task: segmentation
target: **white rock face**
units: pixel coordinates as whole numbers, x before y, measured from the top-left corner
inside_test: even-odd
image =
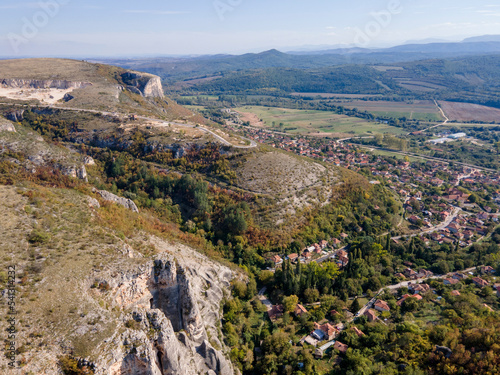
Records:
[[[9,122],[0,122],[0,132],[4,131],[11,132],[16,132],[16,130],[13,124]]]
[[[49,89],[49,88],[65,90],[70,89],[78,89],[87,87],[92,85],[92,83],[86,82],[75,82],[64,80],[44,80],[22,79],[0,79],[0,87],[7,88],[22,88],[45,89]]]
[[[164,96],[163,91],[162,85],[160,77],[156,76],[153,76],[148,82],[145,86],[143,90],[143,93],[145,97],[158,97],[162,98]]]
[[[213,374],[226,375],[236,374],[231,363],[214,345],[219,348],[223,347],[218,338],[217,322],[220,321],[219,308],[223,295],[223,289],[229,289],[229,283],[233,276],[228,268],[214,263],[183,245],[178,248],[185,255],[179,258],[164,254],[152,262],[149,269],[134,275],[124,275],[118,280],[113,280],[111,292],[117,305],[125,311],[131,311],[130,316],[137,326],[133,329],[128,329],[108,345],[114,349],[104,355],[96,361],[96,374],[103,375],[147,374],[156,375],[172,374],[181,375]],[[158,241],[155,246],[165,246],[164,242]]]
[[[163,98],[164,96],[163,90],[160,77],[154,75],[143,73],[129,71],[121,75],[123,82],[127,85],[126,88],[130,91],[145,97],[154,97]]]
[[[117,204],[121,205],[135,212],[139,212],[139,211],[136,205],[131,199],[120,197],[114,194],[104,190],[101,190],[93,189],[93,193],[94,192],[100,195],[104,200],[113,202]]]
[[[86,165],[95,165],[95,163],[94,159],[90,156],[85,156],[83,160],[83,163]]]

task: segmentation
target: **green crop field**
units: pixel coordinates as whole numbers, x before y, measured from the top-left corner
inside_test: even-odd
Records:
[[[301,110],[252,106],[238,107],[235,110],[242,114],[249,116],[254,115],[255,121],[252,125],[273,129],[293,134],[316,134],[327,135],[336,133],[339,134],[367,134],[382,133],[401,134],[405,133],[403,129],[358,118],[341,115],[326,111]]]

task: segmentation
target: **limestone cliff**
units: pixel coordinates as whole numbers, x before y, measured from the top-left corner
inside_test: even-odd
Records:
[[[155,97],[162,98],[164,97],[163,90],[160,77],[144,73],[132,72],[126,72],[121,75],[121,77],[128,90],[141,95],[145,97]]]
[[[229,375],[235,373],[231,364],[220,349],[224,346],[219,339],[220,333],[217,327],[220,320],[219,306],[223,296],[223,290],[228,288],[232,273],[228,268],[208,263],[202,264],[164,254],[149,265],[150,269],[143,273],[131,276],[126,274],[120,281],[114,281],[113,295],[117,304],[123,308],[131,311],[130,318],[134,321],[135,329],[129,329],[111,343],[113,350],[102,357],[103,363],[97,363],[96,374],[120,375],[125,374],[177,374],[181,375],[212,374]]]
[[[229,360],[228,349],[223,342],[221,328],[221,303],[225,295],[230,295],[230,281],[236,276],[234,271],[182,244],[170,242],[142,231],[123,240],[103,225],[101,214],[107,212],[96,200],[78,192],[55,188],[37,189],[0,185],[0,210],[6,218],[3,228],[9,231],[8,235],[0,237],[0,254],[5,258],[9,253],[18,273],[16,301],[18,307],[16,342],[19,352],[17,360],[24,365],[9,372],[6,356],[0,356],[0,373],[25,374],[62,374],[60,359],[69,357],[90,368],[98,375],[174,375],[228,375],[239,374]],[[27,239],[35,227],[45,232],[43,224],[50,222],[54,227],[49,242],[37,244],[28,249]],[[5,289],[0,294],[0,313],[6,316]],[[28,250],[45,257],[41,259],[29,259]],[[7,324],[5,319],[0,322],[0,329],[5,331]],[[28,282],[19,282],[25,274]],[[126,215],[119,220],[132,217]]]
[[[78,89],[87,87],[92,85],[92,83],[86,82],[76,82],[65,80],[47,80],[25,79],[14,79],[16,78],[8,79],[0,79],[0,87],[8,88],[41,89],[59,89],[63,90],[72,89]]]

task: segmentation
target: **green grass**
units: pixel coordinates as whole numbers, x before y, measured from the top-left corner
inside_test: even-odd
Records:
[[[428,100],[407,102],[376,101],[356,100],[352,100],[341,104],[348,108],[356,108],[361,111],[365,111],[377,116],[396,118],[406,117],[408,119],[424,121],[439,121],[443,120],[440,112],[434,102]]]
[[[441,121],[442,119],[441,115],[437,113],[425,113],[402,111],[403,112],[395,111],[370,111],[373,115],[378,116],[396,118],[407,117],[405,118],[410,119],[424,121]]]
[[[405,156],[388,151],[378,150],[374,149],[374,150],[370,152],[375,155],[384,156],[397,157],[395,158],[403,160],[406,156]],[[410,162],[415,162],[422,161],[422,159],[410,156],[407,157],[410,159]]]
[[[366,134],[382,133],[401,134],[405,132],[401,129],[384,124],[369,122],[363,119],[334,114],[333,112],[309,110],[301,110],[253,106],[237,107],[237,111],[256,114],[263,122],[265,127],[293,134],[300,134],[323,133],[331,134],[335,133]],[[278,126],[281,122],[283,126]]]

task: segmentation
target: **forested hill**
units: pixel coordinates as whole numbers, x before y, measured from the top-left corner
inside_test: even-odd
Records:
[[[493,54],[500,54],[500,42],[452,43],[411,44],[384,49],[345,48],[299,54],[284,53],[274,49],[259,53],[251,53],[240,55],[221,55],[181,58],[156,58],[116,60],[102,60],[102,62],[120,66],[129,69],[134,69],[158,75],[165,79],[176,80],[217,75],[224,72],[241,71],[252,69],[280,68],[310,69],[350,64],[384,64],[440,58],[447,59],[474,55]]]

